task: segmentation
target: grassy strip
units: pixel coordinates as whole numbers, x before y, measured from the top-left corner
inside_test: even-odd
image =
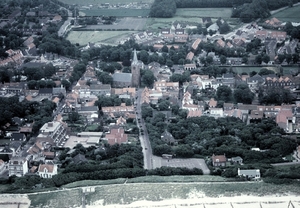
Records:
[[[79,0],[60,0],[60,2],[62,2],[66,4],[71,4],[71,5],[75,4],[80,5],[87,5],[85,6],[94,5],[103,4],[105,3],[116,4],[120,3],[125,4],[132,3],[132,0],[108,0],[110,1],[104,0],[83,0],[85,1]],[[155,1],[153,0],[143,0],[140,2],[147,3],[152,3]]]
[[[104,180],[89,180],[79,181],[62,186],[62,188],[74,188],[78,187],[93,186],[105,185],[118,184],[122,184],[126,181],[125,180],[124,178],[118,178],[120,179]]]

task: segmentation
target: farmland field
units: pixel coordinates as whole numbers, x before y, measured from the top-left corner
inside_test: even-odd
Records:
[[[277,18],[281,21],[285,21],[298,22],[300,21],[300,5],[299,5],[297,6],[296,6],[289,8],[286,9],[278,12],[273,15],[272,16],[272,17],[276,17]]]
[[[59,0],[59,1],[64,3],[67,4],[72,4],[85,5],[98,4],[107,3],[114,4],[121,3],[125,4],[127,3],[131,3],[134,1],[130,0],[83,0],[85,1],[79,0]],[[148,3],[152,3],[155,1],[153,0],[143,0],[138,2]]]
[[[114,44],[120,40],[125,37],[127,37],[133,32],[131,31],[72,31],[68,34],[67,38],[70,42],[75,44],[77,43],[82,46],[88,44],[89,42],[99,44],[105,43],[106,44]]]
[[[232,13],[232,9],[230,8],[185,8],[183,9],[177,9],[176,12],[176,16],[191,17],[204,17],[219,18],[217,17],[226,18],[230,18]]]
[[[87,10],[80,10],[80,12],[84,14],[83,16],[108,16],[125,17],[131,17],[129,16],[135,17],[142,16],[144,17],[149,15],[150,9],[91,9]]]

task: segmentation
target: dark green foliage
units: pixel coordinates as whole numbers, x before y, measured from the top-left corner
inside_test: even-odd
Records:
[[[227,157],[241,156],[245,163],[270,163],[283,162],[282,157],[291,153],[297,146],[296,142],[288,137],[283,137],[284,133],[283,129],[279,128],[273,120],[264,119],[260,122],[247,125],[239,119],[230,117],[216,119],[212,117],[194,117],[188,118],[178,116],[169,123],[163,122],[164,120],[158,112],[151,118],[146,116],[145,119],[151,145],[153,150],[153,154],[160,156],[163,154],[175,154],[179,157],[191,157],[195,155],[211,156],[213,154],[226,154]],[[173,136],[178,143],[177,146],[172,146],[161,139],[161,135],[166,128]],[[251,151],[251,147],[257,147],[263,150],[268,150],[261,152]],[[245,90],[242,86],[240,90]],[[152,111],[150,107],[146,107]]]
[[[149,170],[147,173],[149,174],[147,175],[158,175],[162,176],[179,175],[203,175],[203,173],[201,169],[193,168],[194,169],[182,168],[164,167],[160,167],[162,168],[157,168],[153,170]]]
[[[251,104],[254,98],[254,94],[249,88],[247,84],[241,84],[237,86],[237,87],[234,91],[233,96],[235,100],[236,103],[238,103]]]
[[[218,101],[220,100],[226,102],[231,101],[232,99],[232,92],[231,88],[227,87],[229,86],[223,85],[221,87],[220,85],[217,89],[217,92],[216,93]]]
[[[269,88],[264,91],[264,93],[263,91],[259,97],[259,102],[262,104],[269,105],[271,104],[276,105],[280,105],[284,103],[287,104],[289,104],[293,102],[295,98],[294,97],[290,90],[279,87],[275,88]]]
[[[151,7],[150,11],[149,16],[154,17],[162,17],[169,18],[174,16],[176,12],[176,5],[175,1],[171,0],[155,0]]]
[[[142,85],[143,85],[147,87],[152,87],[154,83],[154,82],[156,79],[152,71],[150,70],[142,70],[141,73]]]

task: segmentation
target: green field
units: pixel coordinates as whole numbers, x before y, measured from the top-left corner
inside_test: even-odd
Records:
[[[286,21],[295,22],[299,22],[300,20],[300,5],[286,9],[274,14],[273,16],[272,14],[272,17],[276,17],[277,18],[281,21],[285,22]]]
[[[66,4],[70,4],[87,5],[107,3],[113,4],[124,3],[122,4],[131,3],[134,1],[130,0],[83,0],[85,1],[79,0],[60,0],[58,1],[62,2]],[[153,3],[155,1],[153,0],[142,0],[137,2],[149,3]]]
[[[91,9],[89,10],[81,10],[79,11],[85,15],[81,15],[83,16],[108,16],[125,17],[135,17],[142,16],[144,17],[149,15],[150,9]]]
[[[70,42],[74,44],[78,43],[79,45],[83,46],[89,43],[89,42],[99,44],[103,43],[108,44],[115,44],[115,42],[123,37],[127,36],[133,32],[127,31],[72,31],[68,34],[67,38]]]
[[[185,8],[183,9],[177,9],[176,12],[176,16],[191,17],[204,17],[219,18],[217,17],[226,18],[230,18],[232,13],[232,9],[230,8]]]

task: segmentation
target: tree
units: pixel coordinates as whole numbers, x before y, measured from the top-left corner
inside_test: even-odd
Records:
[[[254,98],[254,93],[252,93],[247,84],[241,84],[237,86],[237,87],[234,91],[233,95],[236,102],[236,103],[251,104]]]
[[[99,72],[101,73],[97,73],[98,80],[101,82],[103,83],[101,84],[111,84],[113,83],[113,79],[112,76],[108,75],[110,74],[106,72]]]
[[[147,64],[148,62],[149,55],[147,51],[143,50],[142,49],[139,53],[139,61],[140,59],[143,63]]]
[[[173,61],[169,59],[166,60],[166,64],[168,67],[172,67],[173,65]]]
[[[281,63],[285,60],[286,56],[285,54],[280,54],[279,53],[278,58],[279,63]]]
[[[242,58],[242,62],[243,64],[247,64],[248,62],[248,57],[247,56],[243,56]]]
[[[150,70],[143,70],[142,73],[142,82],[145,86],[150,87],[152,87],[155,80],[155,77],[152,71]]]
[[[262,58],[261,54],[259,54],[255,57],[255,61],[257,64],[261,64],[262,62]]]
[[[226,56],[222,55],[221,54],[220,59],[221,64],[226,64],[227,59]]]
[[[70,90],[69,89],[71,85],[71,84],[68,80],[64,79],[63,79],[61,83],[65,88],[66,90]]]
[[[168,45],[164,45],[161,50],[162,52],[167,53],[169,52],[169,50],[167,46]]]
[[[289,65],[290,63],[291,62],[293,58],[291,54],[286,54],[286,61]]]
[[[68,114],[68,120],[72,123],[74,123],[80,119],[80,115],[76,112],[72,112]]]
[[[265,53],[262,57],[262,61],[267,64],[270,60],[270,57],[266,54]]]
[[[232,92],[231,88],[225,85],[221,85],[223,86],[219,86],[217,89],[217,93],[216,91],[217,99],[219,100],[223,100],[221,101],[227,102],[231,100],[232,100]]]
[[[206,57],[206,61],[208,64],[212,64],[213,62],[213,57],[212,56],[208,56]]]
[[[152,117],[153,113],[153,110],[150,106],[146,105],[142,105],[141,108],[142,112],[141,110],[142,116],[142,118],[146,119],[148,117]]]
[[[299,60],[299,54],[295,53],[293,54],[292,55],[292,59],[294,64],[296,64]]]
[[[275,74],[276,73],[272,70],[270,70],[266,68],[262,68],[259,72],[258,74],[262,76],[263,75]]]

